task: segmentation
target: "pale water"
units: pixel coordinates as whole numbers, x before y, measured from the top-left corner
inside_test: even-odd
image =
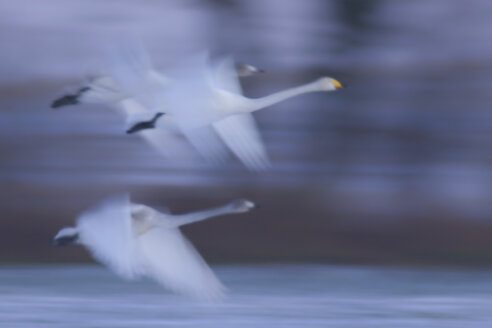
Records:
[[[231,290],[228,298],[220,304],[201,303],[178,296],[169,294],[151,282],[125,282],[118,279],[103,268],[95,266],[49,266],[7,267],[0,269],[0,327],[20,328],[123,327],[366,327],[492,327],[492,272],[429,270],[415,270],[305,265],[242,265],[238,266],[223,266],[216,268],[219,276]]]

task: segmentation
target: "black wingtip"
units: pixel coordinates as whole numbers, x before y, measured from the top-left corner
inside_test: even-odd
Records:
[[[127,130],[126,129],[126,134],[132,134],[142,130],[150,129],[154,128],[153,124],[152,124],[148,122],[139,122],[134,125]]]
[[[56,109],[65,106],[70,105],[74,105],[79,103],[78,99],[78,95],[66,95],[54,100],[51,105],[51,108]]]
[[[151,120],[139,122],[135,124],[126,131],[126,134],[132,134],[139,131],[144,130],[150,129],[154,129],[156,121],[162,116],[166,114],[162,112],[157,112]]]
[[[65,236],[57,238],[56,237],[52,239],[52,245],[57,246],[64,246],[71,245],[76,243],[78,239],[78,234],[73,234],[75,235]]]
[[[75,105],[79,103],[79,97],[84,93],[90,90],[90,87],[81,87],[75,94],[71,94],[65,95],[59,98],[54,100],[51,105],[51,108],[56,109],[64,106],[71,105]]]

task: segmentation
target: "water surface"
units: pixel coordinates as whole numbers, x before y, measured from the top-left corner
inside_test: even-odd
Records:
[[[37,266],[0,268],[0,327],[28,328],[136,327],[269,327],[443,327],[485,327],[492,324],[492,272],[451,271],[437,270],[413,270],[311,265],[242,265],[238,266],[221,266],[217,268],[218,275],[231,290],[229,297],[221,303],[215,304],[196,302],[182,297],[169,294],[151,282],[127,282],[121,281],[103,268],[96,266]]]

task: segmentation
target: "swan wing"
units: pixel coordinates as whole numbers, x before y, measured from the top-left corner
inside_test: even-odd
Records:
[[[144,106],[136,100],[132,98],[127,98],[113,104],[114,108],[123,115],[124,115],[128,124],[135,123],[135,121],[142,121],[151,119],[155,114],[155,112],[150,110]]]
[[[172,162],[185,162],[190,161],[197,157],[196,153],[187,140],[181,135],[164,128],[156,127],[158,128],[140,131],[138,134],[156,151],[163,157]]]
[[[271,165],[254,118],[251,113],[244,113],[231,116],[213,123],[213,125],[218,134],[231,151],[242,161],[245,166],[252,170],[265,170]],[[242,94],[242,91],[233,60],[231,56],[225,56],[214,62],[214,80],[217,87],[236,94]]]
[[[138,237],[139,249],[139,254],[142,261],[146,276],[156,281],[167,289],[176,293],[187,295],[195,298],[211,300],[221,298],[224,294],[225,288],[217,278],[211,269],[189,241],[182,235],[179,229],[175,228],[168,229],[160,227],[155,227]]]
[[[237,71],[234,65],[234,61],[232,56],[223,56],[213,62],[212,67],[212,73],[214,82],[216,87],[227,91],[233,93],[242,95],[242,89],[238,77]]]
[[[133,234],[132,227],[129,194],[124,194],[109,198],[81,214],[77,219],[77,229],[79,233],[79,240],[90,252],[95,259],[103,264],[120,276],[127,279],[132,279],[137,277],[142,274],[142,268],[137,253],[135,238]]]
[[[217,117],[221,117],[222,113],[218,112],[217,105],[214,98],[213,78],[210,74],[210,69],[208,59],[208,53],[202,52],[184,60],[171,72],[172,82],[167,90],[166,99],[168,103],[168,107],[176,121],[177,125],[184,131],[189,131],[196,128],[208,125],[215,121]]]
[[[176,131],[175,123],[170,118],[166,115],[159,119],[156,128],[141,131],[137,134],[144,139],[149,144],[162,156],[168,160],[177,162],[190,161],[196,157],[193,149],[182,135]],[[113,105],[118,111],[126,117],[126,126],[128,128],[139,122],[151,120],[156,111],[152,111],[146,108],[133,98],[128,98]]]
[[[220,163],[224,161],[228,156],[228,151],[226,145],[221,141],[211,124],[217,115],[214,111],[215,106],[214,104],[212,82],[209,69],[208,56],[208,52],[201,52],[181,62],[171,73],[173,80],[168,89],[166,95],[167,107],[172,114],[175,124],[202,157],[211,162]]]
[[[126,98],[126,96],[115,82],[113,78],[109,76],[105,75],[101,75],[90,79],[81,90],[83,90],[78,97],[78,101],[82,103],[95,103],[100,104],[111,105]]]
[[[201,127],[183,131],[184,134],[188,140],[202,157],[206,160],[211,163],[219,164],[225,162],[229,156],[229,154],[226,146],[219,137],[211,125]]]
[[[163,105],[162,100],[162,96],[168,79],[159,73],[153,70],[150,58],[141,45],[134,45],[117,48],[111,53],[108,64],[108,71],[110,76],[114,79],[115,83],[123,93],[133,98],[139,102],[145,107],[157,110],[162,110]]]
[[[223,141],[229,148],[241,161],[248,169],[257,171],[264,170],[271,166],[269,159],[255,121],[252,115],[247,113],[230,116],[226,118],[213,123],[213,126]]]

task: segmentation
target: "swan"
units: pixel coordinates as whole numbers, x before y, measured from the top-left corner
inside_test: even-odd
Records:
[[[258,171],[269,167],[270,163],[252,113],[258,110],[299,95],[312,92],[333,91],[343,88],[342,84],[334,78],[328,77],[323,77],[309,83],[272,94],[268,96],[254,99],[243,96],[238,77],[232,57],[224,56],[215,61],[211,61],[206,51],[182,61],[170,74],[171,83],[167,84],[160,89],[153,86],[142,69],[135,69],[142,66],[133,58],[128,58],[127,63],[116,70],[114,75],[115,81],[131,94],[132,99],[146,99],[152,101],[152,108],[166,108],[166,119],[172,120],[173,129],[183,134],[194,147],[205,157],[219,158],[223,155],[222,142],[250,169]],[[211,129],[219,136],[219,140],[213,138],[213,133]]]
[[[160,212],[148,206],[131,202],[128,194],[122,194],[108,198],[92,208],[84,212],[77,218],[75,227],[64,227],[54,236],[53,243],[58,246],[78,244],[87,248],[95,259],[105,265],[119,276],[125,279],[136,279],[142,277],[153,279],[169,291],[198,299],[214,300],[222,298],[226,290],[210,268],[188,240],[181,233],[179,227],[188,224],[227,214],[246,213],[257,206],[252,202],[244,199],[237,200],[225,205],[210,209],[179,215],[173,215],[168,212]]]
[[[255,122],[252,113],[256,111],[296,96],[312,92],[334,91],[343,88],[342,84],[334,78],[328,77],[322,77],[312,82],[275,93],[256,99],[245,97],[242,92],[237,75],[234,71],[233,59],[229,56],[225,56],[215,62],[211,62],[207,52],[203,52],[184,61],[178,66],[173,77],[174,82],[170,84],[163,100],[166,104],[169,115],[173,117],[181,132],[200,150],[200,146],[196,146],[197,142],[202,142],[203,139],[197,132],[211,125],[229,149],[250,169],[259,171],[268,168],[270,164]]]
[[[343,88],[341,83],[333,78],[325,77],[304,85],[278,92],[265,97],[254,99],[243,96],[238,78],[240,74],[233,64],[232,58],[227,56],[215,61],[210,61],[206,52],[181,62],[172,72],[169,77],[165,77],[153,69],[145,53],[139,51],[118,55],[109,66],[109,74],[93,81],[90,85],[74,95],[67,101],[97,102],[113,105],[127,117],[127,124],[133,127],[140,123],[152,120],[158,111],[166,114],[154,126],[159,128],[152,131],[144,130],[140,134],[162,154],[168,158],[178,157],[185,158],[190,156],[190,151],[183,141],[182,136],[205,158],[213,162],[223,162],[228,156],[227,148],[234,153],[249,169],[259,171],[270,167],[270,162],[254,119],[251,113],[292,97],[306,93],[320,91],[332,91]],[[54,101],[58,104],[67,102]],[[249,71],[256,70],[249,67]]]
[[[278,103],[285,100],[307,93],[335,91],[343,88],[342,84],[336,79],[329,77],[321,77],[312,82],[258,98],[250,98],[243,96],[237,80],[231,68],[233,62],[231,57],[224,57],[219,63],[218,69],[211,67],[207,53],[202,53],[184,61],[181,65],[181,70],[175,78],[175,82],[170,85],[166,97],[171,100],[167,106],[169,113],[173,115],[179,125],[186,129],[195,128],[214,123],[228,117],[239,114],[251,113]]]
[[[164,93],[171,80],[153,68],[147,55],[141,48],[128,48],[121,54],[115,54],[108,64],[105,74],[91,79],[83,86],[74,91],[52,101],[51,107],[55,109],[69,105],[84,104],[101,104],[108,105],[125,117],[126,131],[131,133],[136,132],[163,156],[169,160],[188,161],[195,156],[194,151],[198,148],[200,155],[211,162],[224,162],[228,155],[228,150],[212,127],[205,127],[195,132],[194,149],[185,138],[171,116],[167,115],[162,119],[160,113],[164,114],[168,111],[162,104],[155,99],[160,93]],[[234,73],[241,77],[249,76],[265,72],[263,70],[248,64],[240,64],[234,67]],[[245,121],[243,126],[239,126],[244,131],[254,136],[259,135],[254,124]],[[136,98],[128,95],[132,92],[137,93]]]

